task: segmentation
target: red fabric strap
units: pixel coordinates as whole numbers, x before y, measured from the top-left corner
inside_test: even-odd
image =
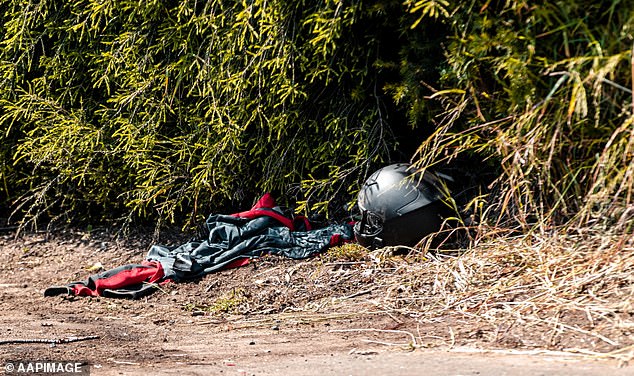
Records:
[[[298,220],[303,222],[307,230],[311,229],[308,219],[302,216],[299,216],[294,219],[291,219],[272,209],[277,206],[276,201],[270,193],[265,193],[250,210],[232,214],[230,215],[237,217],[249,219],[252,219],[263,216],[268,216],[273,218],[292,231],[296,231],[295,221]]]

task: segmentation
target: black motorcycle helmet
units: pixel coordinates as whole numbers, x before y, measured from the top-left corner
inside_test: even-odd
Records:
[[[368,178],[359,192],[357,204],[361,214],[361,220],[354,225],[354,231],[357,242],[362,245],[369,248],[379,248],[385,246],[414,246],[425,236],[439,230],[446,216],[450,211],[444,199],[448,196],[447,186],[441,177],[429,171],[422,173],[418,172],[410,163],[399,163],[384,167],[375,172]]]

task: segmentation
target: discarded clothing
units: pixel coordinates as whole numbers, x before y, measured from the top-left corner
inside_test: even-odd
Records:
[[[44,292],[45,296],[65,295],[80,296],[100,296],[112,298],[138,298],[149,294],[155,291],[159,282],[166,281],[161,264],[156,261],[144,261],[140,264],[131,264],[125,265],[90,276],[86,281],[75,282],[65,286],[54,286],[47,288]]]
[[[90,277],[86,281],[76,282],[63,286],[54,286],[44,291],[45,297],[63,294],[82,296],[96,296],[137,298],[153,292],[159,283],[185,281],[200,278],[204,275],[225,269],[245,265],[251,259],[267,254],[272,254],[297,259],[303,259],[325,251],[330,247],[354,240],[352,224],[334,224],[318,229],[312,229],[309,221],[304,217],[289,218],[277,207],[272,196],[266,193],[251,210],[230,215],[216,214],[210,215],[206,221],[207,239],[189,242],[176,247],[170,247],[155,245],[151,247],[143,263],[127,265],[100,273]]]

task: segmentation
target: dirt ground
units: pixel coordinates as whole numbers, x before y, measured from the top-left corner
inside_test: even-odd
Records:
[[[426,321],[382,309],[374,301],[384,292],[362,288],[369,274],[357,269],[361,263],[336,261],[323,258],[299,261],[268,257],[247,266],[210,275],[194,283],[168,284],[151,296],[134,301],[99,298],[44,297],[42,293],[47,287],[84,279],[95,272],[99,263],[106,269],[141,261],[152,242],[151,237],[134,237],[134,241],[121,242],[104,233],[72,231],[54,234],[28,234],[16,239],[13,233],[6,231],[0,234],[0,357],[3,365],[10,361],[43,359],[86,362],[92,375],[140,375],[153,374],[204,375],[589,375],[634,375],[634,366],[560,349],[579,347],[579,338],[563,337],[558,340],[556,349],[541,345],[538,339],[551,335],[532,328],[502,334],[466,317],[448,316],[438,320]],[[16,343],[11,340],[58,340],[72,337],[85,340],[65,343]]]

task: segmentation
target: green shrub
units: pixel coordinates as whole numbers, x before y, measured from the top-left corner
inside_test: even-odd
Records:
[[[630,215],[627,209],[632,203],[634,168],[632,161],[632,94],[632,67],[630,63],[634,21],[634,3],[616,0],[603,2],[585,1],[534,2],[530,1],[457,1],[418,1],[411,8],[423,21],[432,17],[428,7],[443,8],[433,14],[451,28],[449,41],[446,45],[446,59],[436,91],[431,97],[444,108],[436,117],[436,131],[417,151],[418,164],[425,167],[444,163],[461,155],[487,160],[500,167],[485,215],[492,221],[507,220],[526,226],[540,224],[548,226],[566,223],[587,224],[606,220],[624,222]]]
[[[222,1],[131,1],[127,0],[29,1],[7,1],[0,9],[3,27],[0,48],[2,156],[3,204],[28,222],[43,214],[47,219],[86,216],[99,219],[116,217],[156,219],[181,223],[196,220],[213,210],[232,205],[242,207],[266,190],[297,202],[300,210],[328,209],[327,201],[336,196],[347,203],[369,170],[393,158],[408,158],[406,154],[398,155],[393,129],[401,124],[390,98],[383,91],[387,81],[397,76],[400,45],[393,42],[401,30],[409,31],[408,15],[398,1],[379,1],[370,6],[358,1],[314,1],[256,0],[229,3]]]
[[[468,175],[494,174],[490,190],[471,203],[484,221],[524,226],[598,222],[629,223],[634,173],[633,163],[631,50],[634,4],[617,0],[606,2],[565,0],[560,2],[419,0],[319,1],[254,0],[228,3],[219,0],[134,2],[125,0],[35,1],[6,0],[0,8],[0,139],[0,208],[26,222],[38,219],[144,219],[185,223],[199,220],[212,210],[243,208],[265,191],[272,191],[300,210],[333,210],[332,203],[351,203],[360,184],[373,169],[388,162],[411,159],[420,167],[459,166],[457,180],[464,181]]]

